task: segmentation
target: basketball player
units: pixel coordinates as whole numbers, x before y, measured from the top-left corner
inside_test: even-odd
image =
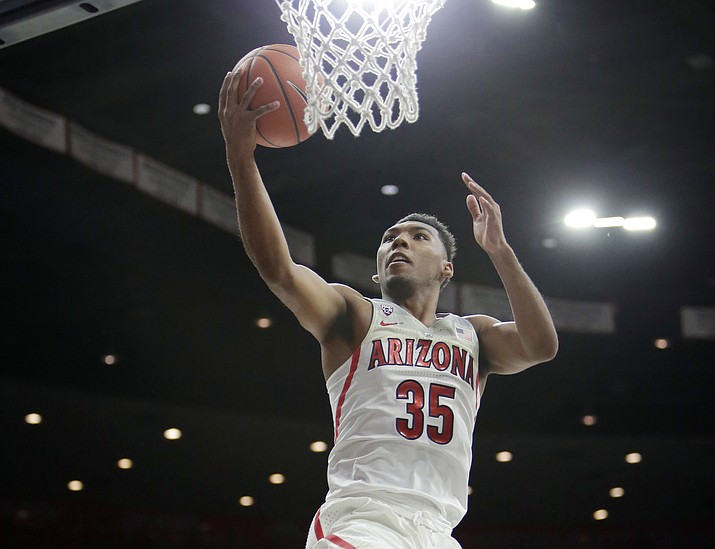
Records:
[[[262,82],[257,78],[241,98],[238,94],[239,69],[227,74],[220,93],[219,115],[236,196],[240,230],[245,249],[266,284],[320,343],[323,369],[333,413],[335,444],[328,461],[328,494],[309,529],[306,548],[411,549],[440,549],[461,547],[450,534],[466,512],[473,428],[488,374],[512,374],[553,358],[558,350],[557,336],[547,306],[505,240],[499,206],[485,190],[464,173],[461,177],[468,190],[467,207],[472,217],[474,239],[492,261],[509,296],[514,322],[501,322],[485,315],[461,316],[436,314],[439,293],[453,276],[454,239],[444,225],[431,216],[413,213],[386,230],[377,251],[377,274],[372,278],[380,287],[382,299],[367,299],[351,287],[329,283],[311,270],[292,261],[282,230],[254,159],[256,119],[279,107],[275,102],[250,110],[248,106]]]

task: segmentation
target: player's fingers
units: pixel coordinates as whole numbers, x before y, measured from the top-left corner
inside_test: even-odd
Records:
[[[480,197],[479,198],[479,203],[482,208],[483,212],[485,210],[489,213],[495,213],[495,207],[486,197],[482,196]]]
[[[231,79],[231,72],[228,72],[225,77],[222,84],[220,91],[219,98],[219,114],[223,111],[227,103],[227,99],[228,91],[230,85]]]
[[[471,194],[477,197],[483,194],[482,190],[478,184],[465,172],[462,172],[462,178],[463,182]]]
[[[482,213],[482,211],[476,197],[471,194],[466,197],[466,204],[469,211],[473,218],[473,219],[477,219]]]
[[[261,77],[257,77],[248,88],[239,101],[245,105],[246,110],[249,110],[249,106],[251,103],[258,90],[263,84],[263,80]]]
[[[274,101],[260,107],[253,111],[254,117],[259,118],[279,108],[281,103],[278,101]]]
[[[490,202],[495,202],[492,196],[468,174],[463,171],[462,176],[463,181],[470,191],[477,196],[483,196],[487,198]]]
[[[235,105],[240,103],[241,99],[238,95],[238,91],[241,79],[242,72],[243,72],[241,68],[237,66],[230,72],[229,76],[226,103],[227,106],[231,105]]]

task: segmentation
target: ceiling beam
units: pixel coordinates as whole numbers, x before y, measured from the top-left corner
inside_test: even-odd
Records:
[[[86,2],[62,0],[0,0],[0,49],[4,49],[16,44],[92,18],[131,4],[137,3],[142,0],[93,0]]]

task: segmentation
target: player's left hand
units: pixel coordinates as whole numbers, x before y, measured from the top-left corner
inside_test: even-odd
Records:
[[[473,180],[468,174],[463,172],[462,179],[470,193],[466,199],[466,203],[473,220],[473,232],[475,240],[482,249],[489,254],[495,253],[506,247],[506,241],[503,229],[500,206],[487,191]]]

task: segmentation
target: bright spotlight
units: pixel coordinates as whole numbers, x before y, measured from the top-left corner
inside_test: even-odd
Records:
[[[609,217],[605,218],[600,218],[594,219],[593,223],[593,227],[598,228],[610,228],[623,227],[625,220],[623,217]]]
[[[635,217],[633,218],[627,218],[624,220],[623,229],[631,231],[644,231],[651,230],[655,229],[657,224],[655,219],[651,217]]]
[[[533,0],[492,0],[492,3],[511,8],[515,8],[525,10],[529,10],[534,8],[536,4]]]
[[[593,226],[594,221],[597,217],[593,211],[586,209],[578,209],[580,210],[575,210],[566,215],[564,219],[564,223],[571,228],[585,228]]]

